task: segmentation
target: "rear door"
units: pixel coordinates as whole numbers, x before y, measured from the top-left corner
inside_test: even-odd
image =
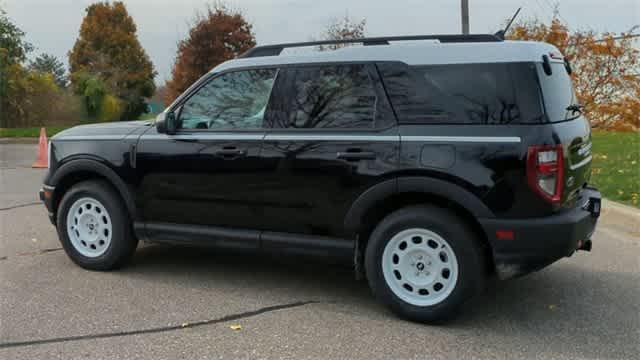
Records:
[[[355,199],[372,185],[383,180],[385,174],[397,168],[399,139],[394,117],[374,66],[367,64],[329,64],[324,65],[292,66],[280,69],[266,122],[269,129],[263,144],[262,158],[268,169],[262,179],[265,199],[264,218],[266,230],[318,235],[341,236],[345,216]]]

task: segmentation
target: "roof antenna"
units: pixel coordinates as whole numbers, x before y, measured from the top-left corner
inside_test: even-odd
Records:
[[[512,24],[515,19],[518,15],[522,8],[520,6],[507,24],[504,29],[497,32],[494,35],[499,38],[503,40],[505,39],[505,37],[506,33]]]

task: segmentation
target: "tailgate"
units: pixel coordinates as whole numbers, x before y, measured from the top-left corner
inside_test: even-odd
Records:
[[[555,132],[563,146],[564,158],[564,167],[565,173],[564,180],[563,203],[572,200],[583,186],[588,183],[591,174],[592,146],[590,126],[586,118],[581,116],[573,120],[553,124]]]

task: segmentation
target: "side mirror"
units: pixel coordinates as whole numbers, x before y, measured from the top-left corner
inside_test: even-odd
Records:
[[[174,134],[176,130],[175,114],[172,112],[164,112],[157,115],[155,123],[158,133]]]

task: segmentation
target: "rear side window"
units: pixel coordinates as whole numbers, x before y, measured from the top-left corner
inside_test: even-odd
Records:
[[[406,124],[519,124],[542,122],[543,116],[535,65],[530,63],[455,64],[449,65],[411,66],[397,63],[383,63],[377,65],[399,121]]]
[[[365,65],[329,65],[325,66],[311,66],[284,68],[280,70],[281,81],[279,81],[277,95],[270,107],[269,121],[274,128],[315,128],[330,129],[334,128],[353,129],[373,128],[376,118],[377,94],[367,69]]]
[[[544,102],[548,117],[550,122],[557,122],[566,120],[575,116],[572,111],[568,111],[566,108],[576,102],[573,86],[569,75],[563,63],[551,62],[551,75],[547,75],[544,71],[540,62],[538,65],[538,73],[544,98]]]

